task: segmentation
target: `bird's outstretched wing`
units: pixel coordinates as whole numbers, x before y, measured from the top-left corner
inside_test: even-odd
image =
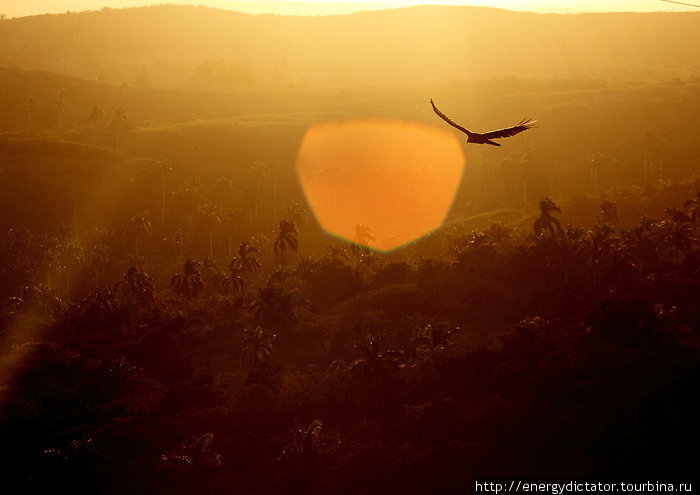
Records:
[[[534,121],[529,119],[525,119],[516,125],[511,127],[493,131],[488,132],[481,135],[488,139],[495,139],[509,137],[519,134],[519,133],[534,127],[537,121]]]
[[[453,121],[436,107],[432,99],[431,98],[430,102],[435,113],[442,119],[450,125],[458,129],[468,135],[470,134],[470,131],[463,127],[457,124]]]

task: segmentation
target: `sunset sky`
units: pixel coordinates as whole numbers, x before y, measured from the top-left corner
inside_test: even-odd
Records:
[[[658,0],[467,0],[425,0],[421,1],[401,0],[379,1],[358,0],[350,1],[345,0],[293,1],[246,1],[210,0],[171,0],[167,1],[155,0],[30,0],[19,2],[15,0],[0,0],[0,13],[4,13],[9,17],[14,17],[47,13],[60,13],[68,11],[97,10],[105,6],[116,8],[167,3],[204,5],[252,13],[298,14],[305,15],[339,14],[362,10],[379,9],[426,4],[476,5],[518,10],[544,12],[621,11],[673,11],[694,10],[694,8],[669,3]]]

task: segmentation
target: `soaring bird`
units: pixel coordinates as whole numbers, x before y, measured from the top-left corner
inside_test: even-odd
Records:
[[[487,144],[495,146],[501,146],[491,139],[498,139],[506,137],[510,137],[520,133],[533,127],[536,121],[526,119],[512,127],[502,129],[488,132],[483,134],[472,132],[454,122],[446,115],[439,110],[431,98],[430,102],[434,111],[439,117],[452,126],[467,134],[468,138],[467,143],[483,144]]]

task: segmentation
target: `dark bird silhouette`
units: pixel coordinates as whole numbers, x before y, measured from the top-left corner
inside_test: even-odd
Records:
[[[483,144],[487,144],[495,146],[501,145],[491,140],[514,136],[533,127],[536,122],[529,119],[524,120],[512,127],[502,129],[480,134],[470,131],[454,122],[446,115],[439,110],[431,98],[430,102],[434,111],[439,117],[452,126],[467,134],[468,138],[467,143]]]

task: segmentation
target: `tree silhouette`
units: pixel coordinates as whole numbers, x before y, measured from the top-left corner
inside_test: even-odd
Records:
[[[295,326],[298,320],[297,310],[301,305],[305,305],[307,301],[300,298],[296,291],[283,291],[281,287],[271,284],[267,284],[266,286],[258,289],[258,295],[252,303],[250,308],[256,321],[266,328],[271,328],[280,329]]]
[[[348,260],[349,256],[347,250],[342,247],[330,244],[328,244],[329,253],[325,255],[330,259],[336,262],[340,262],[342,263]]]
[[[185,299],[187,309],[189,309],[189,301],[197,297],[203,286],[202,275],[202,267],[200,262],[188,258],[184,265],[184,271],[173,276],[170,282],[176,293]]]
[[[31,245],[31,236],[29,231],[26,227],[18,228],[12,227],[9,231],[7,237],[7,244],[10,250],[16,256],[22,255],[28,251]]]
[[[617,206],[612,201],[605,199],[600,205],[600,211],[597,218],[598,223],[603,224],[616,225],[618,222]]]
[[[243,301],[245,302],[245,297],[247,286],[247,282],[244,276],[242,276],[242,269],[238,269],[231,264],[229,267],[230,269],[229,275],[222,281],[222,291],[225,295],[231,287],[233,294],[242,294]]]
[[[137,261],[140,256],[140,250],[141,242],[150,234],[151,226],[150,220],[148,218],[147,214],[137,214],[130,218],[127,225],[127,234],[135,239],[136,252],[135,252]]]
[[[449,336],[459,331],[460,327],[454,327],[445,322],[439,322],[431,321],[425,325],[418,327],[415,335],[412,340],[417,345],[416,352],[419,356],[428,356],[433,352],[446,349],[449,343]]]
[[[252,246],[247,242],[243,242],[239,245],[238,256],[232,259],[229,268],[231,274],[243,274],[246,283],[243,286],[243,301],[247,301],[248,277],[252,274],[256,274],[261,266],[260,262],[254,256],[258,251],[258,249]]]
[[[700,191],[696,192],[696,197],[692,199],[687,201],[684,206],[687,211],[690,218],[693,223],[696,223],[700,217]]]
[[[240,361],[242,365],[248,368],[252,371],[256,371],[270,364],[272,360],[273,350],[273,342],[275,335],[267,335],[263,330],[261,326],[257,326],[254,330],[246,329],[243,336],[243,343],[240,356]]]
[[[151,278],[148,274],[137,267],[130,267],[121,280],[115,284],[114,289],[115,294],[122,295],[126,300],[129,317],[131,321],[133,317],[133,311],[135,307],[144,307],[149,305],[153,302],[155,289]]]
[[[558,219],[552,216],[552,212],[561,212],[561,210],[551,198],[545,198],[544,200],[540,201],[539,206],[541,213],[539,217],[535,221],[533,225],[533,230],[537,236],[541,236],[547,233],[551,236],[562,233],[561,225]]]
[[[371,333],[367,333],[365,339],[360,342],[355,344],[355,349],[359,351],[360,357],[354,361],[350,368],[352,372],[357,373],[363,378],[369,378],[374,379],[384,377],[399,368],[401,352],[392,350],[380,351],[380,344],[383,339],[381,336],[376,336]]]
[[[178,214],[185,219],[185,223],[187,227],[191,227],[193,222],[193,216],[196,211],[201,199],[202,193],[202,186],[200,178],[190,178],[180,187],[173,193],[172,199]]]
[[[308,426],[298,426],[290,431],[290,439],[281,452],[280,460],[284,459],[297,458],[310,460],[315,458],[318,454],[318,450],[320,445],[320,437],[323,426],[323,423],[317,419],[311,422]]]
[[[289,250],[296,254],[298,247],[298,242],[297,237],[298,233],[295,224],[282,220],[279,225],[279,233],[274,244],[274,250],[275,254],[281,257],[281,285],[284,289],[285,273],[285,252]]]

